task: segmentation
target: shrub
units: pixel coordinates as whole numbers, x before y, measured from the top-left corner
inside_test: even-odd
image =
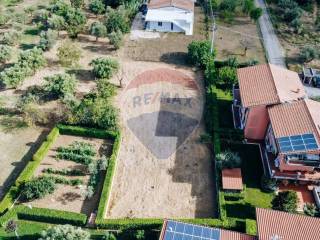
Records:
[[[235,83],[237,82],[237,77],[236,68],[226,66],[219,69],[218,74],[218,80],[217,80],[219,84],[225,85],[230,87],[231,86]]]
[[[1,63],[5,63],[10,60],[12,55],[12,51],[10,47],[4,45],[0,45],[0,61]]]
[[[46,65],[46,61],[43,55],[43,51],[40,49],[35,47],[32,49],[21,52],[19,56],[18,63],[19,64],[24,67],[29,68],[33,73],[37,70],[41,68]]]
[[[56,226],[51,227],[47,230],[42,232],[41,234],[41,238],[38,239],[41,240],[56,240],[60,239],[77,240],[90,240],[90,233],[78,227],[77,228],[73,226],[69,225],[58,225]]]
[[[318,58],[319,58],[320,53],[319,50],[311,46],[307,46],[303,47],[301,51],[300,56],[303,61],[310,62],[315,59]]]
[[[58,52],[57,55],[62,66],[67,67],[75,66],[79,62],[81,55],[81,51],[79,47],[71,42],[72,41],[66,41],[58,48]]]
[[[117,239],[114,234],[110,233],[111,232],[106,232],[102,238],[102,240],[117,240]]]
[[[119,49],[122,46],[123,42],[123,35],[121,31],[115,31],[117,32],[113,32],[108,35],[109,40],[112,45],[113,45],[115,49]]]
[[[82,170],[78,169],[65,169],[57,170],[50,168],[46,168],[42,170],[43,173],[52,174],[56,174],[66,176],[84,176],[86,175]]]
[[[9,21],[10,20],[10,16],[9,15],[4,13],[0,11],[0,27],[2,27],[6,25]]]
[[[231,12],[234,12],[237,6],[238,5],[237,0],[222,0],[220,4],[220,10]]]
[[[144,230],[137,230],[135,234],[135,239],[138,240],[143,240],[145,238],[145,234]]]
[[[303,209],[305,214],[312,217],[318,216],[319,213],[316,206],[313,204],[307,203],[305,204]]]
[[[83,8],[84,4],[84,0],[70,0],[71,6],[75,8]]]
[[[56,75],[45,77],[44,80],[45,80],[44,89],[52,96],[56,98],[60,98],[62,99],[68,95],[74,95],[77,83],[77,82],[74,75],[64,74],[54,74]]]
[[[98,38],[101,37],[106,37],[107,35],[107,31],[105,25],[99,22],[96,22],[92,23],[90,31],[92,33],[90,34],[96,37],[96,41],[98,41]]]
[[[50,6],[50,12],[57,15],[64,17],[67,15],[68,11],[70,11],[71,7],[72,6],[68,5],[66,1],[60,0],[56,0],[58,1],[55,1],[53,5]]]
[[[47,21],[49,26],[49,27],[57,31],[58,31],[58,35],[59,35],[59,31],[60,31],[64,30],[66,26],[65,19],[61,16],[53,14],[50,18],[49,17]]]
[[[275,210],[286,211],[284,212],[294,213],[296,212],[298,200],[297,193],[293,191],[282,191],[284,192],[279,192],[278,195],[276,195],[272,201],[272,208]]]
[[[241,159],[238,153],[233,152],[229,151],[225,151],[221,153],[218,153],[216,156],[216,165],[219,169],[228,168],[236,168],[241,167],[241,163],[242,163]]]
[[[4,33],[3,38],[2,40],[4,44],[10,45],[13,46],[18,45],[20,41],[22,36],[21,33],[15,30],[10,30],[12,31],[6,32]]]
[[[89,5],[89,8],[91,12],[97,15],[99,14],[103,14],[105,11],[105,5],[102,0],[92,0]]]
[[[214,50],[212,54],[210,54],[210,50],[211,46],[210,47],[210,42],[206,40],[202,41],[192,41],[188,46],[188,59],[191,64],[199,66],[203,68],[205,67],[209,60],[214,58],[215,54],[215,52]]]
[[[93,72],[96,77],[101,79],[102,78],[109,79],[111,78],[113,74],[117,72],[119,68],[119,64],[117,61],[110,58],[98,58],[91,61],[90,65],[93,66]]]
[[[261,8],[255,8],[251,10],[250,13],[250,18],[256,22],[262,15],[263,12]]]
[[[263,191],[268,192],[275,192],[277,189],[278,188],[276,180],[268,177],[264,175],[261,178],[261,187]]]
[[[40,178],[35,178],[26,182],[22,184],[20,188],[21,194],[22,199],[30,201],[30,200],[42,198],[47,195],[53,193],[56,187],[55,186],[55,182],[52,178],[48,177],[38,177]]]
[[[56,31],[49,29],[46,31],[41,31],[40,35],[40,39],[39,46],[42,50],[48,50],[52,48],[56,42],[58,37],[58,35]]]
[[[107,7],[105,24],[108,33],[117,32],[115,31],[120,31],[123,33],[128,33],[130,28],[128,20],[124,12],[119,9],[121,8],[115,9],[110,8],[112,7]]]
[[[256,221],[250,219],[246,219],[245,221],[246,227],[246,234],[254,236],[258,235],[257,234],[257,225]]]

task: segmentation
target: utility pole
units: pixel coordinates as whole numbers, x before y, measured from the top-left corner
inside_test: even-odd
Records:
[[[211,45],[210,52],[212,55],[214,47],[215,36],[215,32],[217,28],[216,25],[215,19],[213,16],[213,20],[212,33]]]

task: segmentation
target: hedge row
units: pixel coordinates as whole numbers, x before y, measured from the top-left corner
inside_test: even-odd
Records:
[[[116,139],[118,133],[113,131],[108,131],[99,129],[91,128],[87,128],[76,126],[72,126],[68,125],[58,124],[57,126],[61,134],[71,135],[80,136],[97,138],[104,139],[110,139],[108,138]]]
[[[59,131],[57,128],[53,128],[49,134],[46,140],[42,144],[35,154],[33,155],[32,160],[27,165],[16,180],[14,185],[18,186],[22,183],[28,180],[33,176],[34,172],[48,152],[50,148],[58,136],[59,135]]]
[[[18,219],[36,221],[57,224],[70,224],[79,226],[83,226],[85,225],[87,220],[87,216],[84,214],[65,211],[55,210],[43,208],[34,208],[36,207],[31,208],[24,206],[20,205],[16,207],[16,210],[18,218]]]
[[[120,132],[118,132],[115,139],[114,143],[111,157],[110,157],[106,175],[104,180],[103,187],[101,194],[97,213],[96,222],[97,225],[100,226],[104,225],[105,220],[104,220],[108,199],[109,199],[112,185],[112,182],[114,174],[116,167],[117,157],[120,146],[121,140],[121,136]]]

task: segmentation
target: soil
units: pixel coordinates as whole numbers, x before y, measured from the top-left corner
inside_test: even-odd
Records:
[[[46,208],[82,213],[89,215],[96,210],[99,200],[101,188],[101,184],[100,186],[92,198],[86,200],[83,196],[84,190],[87,185],[89,179],[89,175],[84,176],[62,176],[69,179],[76,178],[82,179],[84,182],[83,186],[74,186],[58,184],[56,189],[53,194],[48,195],[44,198],[35,200],[24,204],[29,205],[36,207]],[[82,137],[65,135],[59,135],[59,136],[49,151],[47,155],[42,161],[40,165],[35,172],[34,177],[43,175],[42,170],[47,168],[51,168],[55,170],[70,169],[84,169],[86,166],[70,161],[56,159],[56,149],[61,146],[66,146],[75,141],[87,142],[93,145],[98,154],[97,153],[96,159],[100,158],[105,152],[109,153],[112,146],[111,142],[100,139]],[[103,177],[100,182],[103,183]]]

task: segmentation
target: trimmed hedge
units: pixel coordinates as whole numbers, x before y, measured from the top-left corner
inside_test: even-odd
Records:
[[[68,125],[58,124],[57,126],[61,134],[71,135],[80,136],[90,137],[104,139],[110,138],[114,139],[117,137],[118,133],[113,131],[109,131],[98,129],[92,128],[88,128],[76,126],[72,126]]]
[[[36,207],[31,208],[24,206],[20,205],[16,207],[16,210],[18,218],[18,219],[36,221],[57,224],[70,224],[79,226],[83,226],[86,224],[87,220],[87,216],[84,214],[65,211],[55,210],[43,208],[34,208]]]
[[[116,167],[116,164],[118,152],[120,147],[121,139],[121,132],[117,132],[113,147],[112,154],[109,160],[106,176],[105,177],[100,199],[98,209],[96,220],[96,224],[99,226],[103,225],[105,221],[104,218],[106,210],[108,200],[110,196],[112,181]]]
[[[257,234],[257,224],[255,220],[248,219],[247,218],[245,222],[246,226],[246,232],[247,234],[256,236]]]

